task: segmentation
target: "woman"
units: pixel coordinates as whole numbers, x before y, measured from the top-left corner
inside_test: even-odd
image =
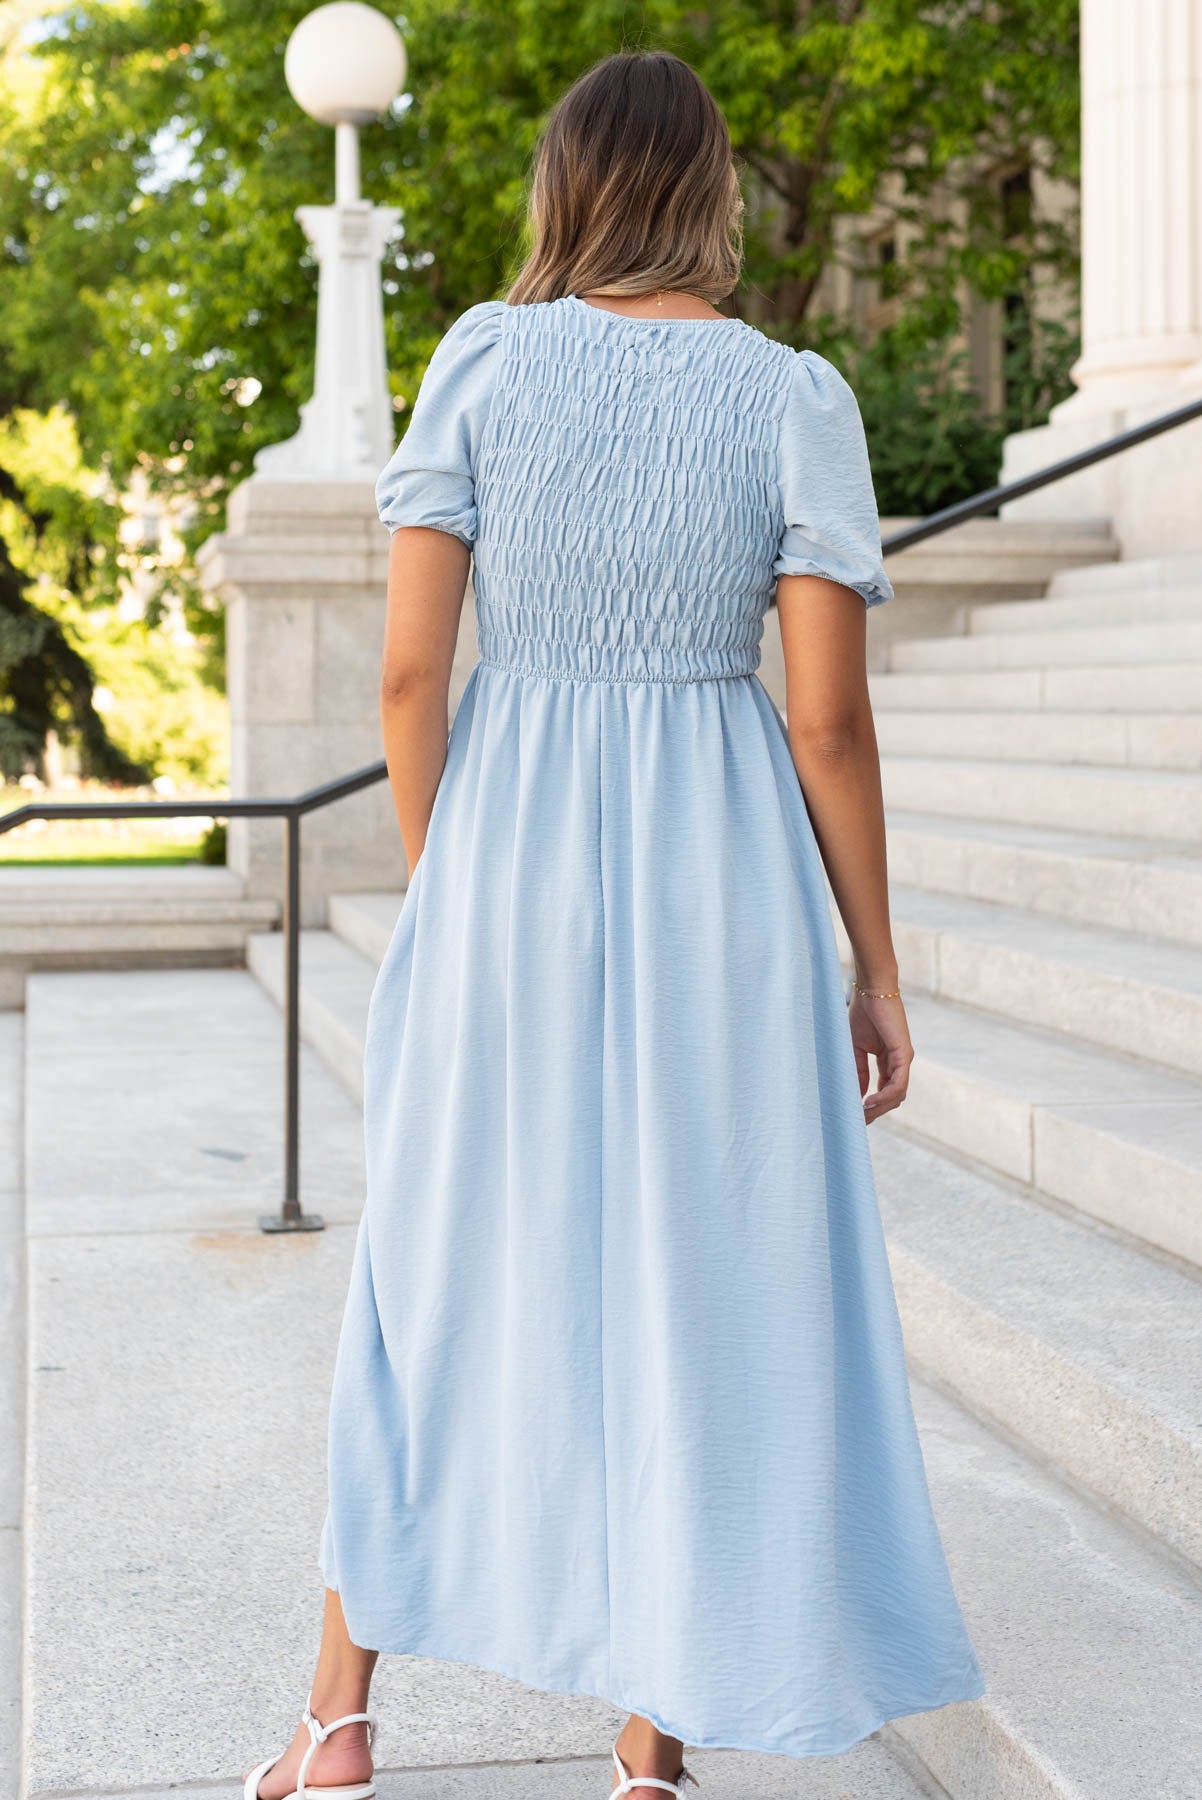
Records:
[[[611,56],[572,87],[544,133],[532,188],[533,249],[507,299],[468,309],[435,350],[405,438],[379,481],[380,514],[393,531],[383,682],[383,737],[411,881],[373,996],[366,1049],[368,1188],[335,1370],[321,1564],[328,1592],[324,1636],[306,1718],[289,1750],[248,1777],[247,1800],[315,1791],[364,1800],[372,1793],[366,1695],[378,1651],[474,1663],[546,1690],[604,1696],[632,1713],[614,1748],[616,1793],[683,1792],[682,1742],[813,1756],[843,1751],[889,1718],[981,1694],[982,1677],[953,1593],[926,1491],[864,1129],[904,1099],[911,1052],[889,929],[880,779],[865,678],[865,608],[889,598],[864,439],[853,395],[831,366],[715,310],[739,279],[739,192],[725,123],[697,76],[670,54]],[[480,653],[447,738],[448,682],[472,550]],[[785,649],[788,731],[756,676],[762,620],[775,591]],[[855,991],[847,1008],[828,909],[824,868],[854,951]]]

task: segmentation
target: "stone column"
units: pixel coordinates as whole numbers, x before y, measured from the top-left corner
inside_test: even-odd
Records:
[[[374,762],[382,756],[378,696],[390,539],[376,512],[373,483],[343,481],[270,481],[257,473],[231,494],[226,532],[207,541],[200,554],[202,584],[225,605],[232,794],[287,798]],[[398,890],[406,880],[406,863],[387,784],[382,784],[310,815],[302,824],[302,888],[304,924],[324,924],[327,898],[335,892]],[[273,822],[230,821],[227,858],[251,897],[282,898],[281,824]],[[476,658],[473,592],[468,581],[449,700],[452,716]]]
[[[1082,0],[1083,352],[1073,374],[1080,392],[1062,408],[1061,416],[1079,416],[1173,387],[1183,373],[1202,358],[1202,6],[1195,0]]]
[[[1078,392],[1054,411],[1047,427],[1014,435],[1006,444],[1003,479],[1024,474],[1174,407],[1202,390],[1202,0],[1082,0],[1082,353],[1073,372]],[[1187,469],[1202,460],[1202,430],[1195,425],[1016,504],[1006,515],[1024,518],[1110,517],[1129,555],[1202,547],[1202,510]]]

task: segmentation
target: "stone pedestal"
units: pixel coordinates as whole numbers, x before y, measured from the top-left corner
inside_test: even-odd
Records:
[[[289,797],[376,761],[382,755],[378,699],[390,535],[378,520],[371,483],[325,481],[271,481],[255,476],[233,492],[225,532],[204,544],[200,559],[204,587],[221,598],[227,613],[227,674],[231,729],[231,792],[238,796]],[[406,874],[403,850],[386,783],[317,812],[302,823],[304,923],[321,924],[330,892],[400,887]],[[230,821],[228,858],[251,897],[281,897],[281,826],[278,822]]]
[[[1202,101],[1202,0],[1082,0],[1082,331],[1082,353],[1073,373],[1079,391],[1053,413],[1049,426],[1014,435],[1006,444],[1002,479],[1012,480],[1176,407],[1202,392],[1202,164],[1197,147]],[[1202,508],[1196,471],[1202,464],[1202,424],[1195,423],[1006,508],[1005,517],[1032,520],[1110,518],[1126,557],[1202,548]]]

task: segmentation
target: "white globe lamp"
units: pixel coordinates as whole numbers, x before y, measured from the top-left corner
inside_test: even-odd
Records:
[[[372,205],[360,195],[358,130],[388,109],[404,85],[407,63],[400,35],[387,15],[360,0],[333,0],[305,16],[290,36],[285,55],[285,77],[294,99],[312,117],[335,129],[336,161],[334,206],[302,205],[295,213],[319,263],[316,358],[313,397],[301,407],[300,430],[285,442],[263,447],[255,457],[255,473],[273,479],[373,481],[392,451],[393,416],[388,383],[380,274],[382,258],[400,223],[398,208]]]
[[[389,17],[361,0],[333,0],[305,16],[290,35],[285,54],[285,78],[295,101],[313,118],[336,129],[336,199],[340,204],[359,200],[357,129],[387,111],[402,89],[406,72],[406,55],[400,35]]]

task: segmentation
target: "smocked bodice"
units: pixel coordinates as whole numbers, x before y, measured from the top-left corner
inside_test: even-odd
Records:
[[[740,322],[622,319],[575,300],[513,314],[478,459],[475,588],[479,647],[483,660],[534,673],[616,681],[685,681],[750,674],[759,663],[762,620],[773,589],[772,561],[782,526],[776,462],[777,425],[785,397],[787,348],[771,346]]]
[[[473,548],[478,641],[482,662],[523,674],[572,680],[681,683],[751,675],[759,664],[763,619],[779,574],[816,572],[855,588],[870,604],[888,596],[863,433],[852,393],[830,364],[765,336],[740,320],[635,319],[569,298],[527,305],[488,302],[469,310],[443,339],[430,364],[409,428],[378,486],[381,515],[390,526],[430,525],[455,533]]]

